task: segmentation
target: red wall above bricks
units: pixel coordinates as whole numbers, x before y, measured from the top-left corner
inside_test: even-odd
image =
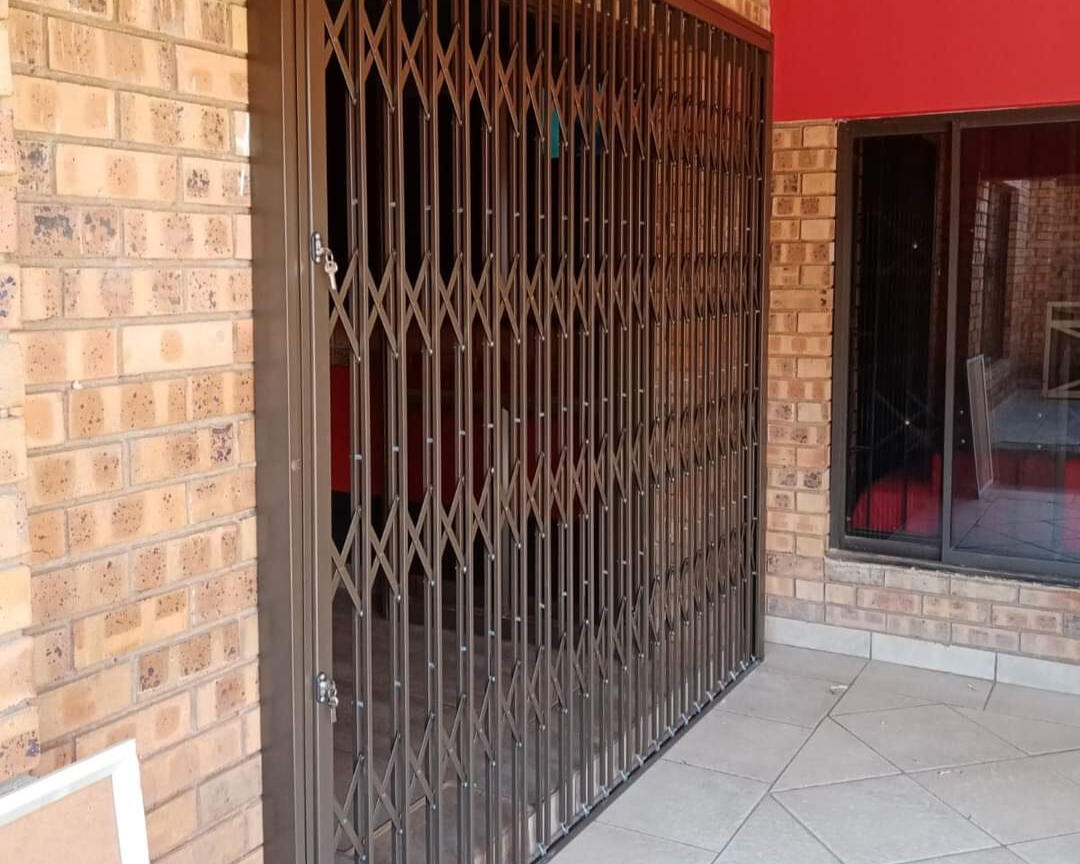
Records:
[[[772,20],[775,42],[774,117],[779,121],[918,114],[1009,107],[1080,103],[1080,64],[1077,41],[1080,30],[1080,1],[1064,0],[906,0],[772,0]]]

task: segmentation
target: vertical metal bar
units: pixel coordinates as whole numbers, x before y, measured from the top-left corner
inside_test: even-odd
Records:
[[[535,155],[538,170],[537,269],[542,284],[536,287],[541,296],[542,316],[539,326],[541,368],[538,375],[541,390],[534,419],[539,450],[537,465],[540,506],[537,514],[538,554],[533,571],[538,598],[537,629],[541,683],[538,723],[536,824],[537,851],[543,853],[552,842],[552,810],[550,800],[555,788],[552,781],[553,671],[553,604],[552,518],[554,507],[552,488],[553,429],[553,307],[556,301],[552,275],[553,243],[552,202],[552,77],[554,46],[553,0],[542,0],[538,24],[538,65],[542,66],[541,91],[535,95],[541,110],[538,122],[538,151]]]
[[[484,467],[475,463],[476,439],[485,433],[477,426],[476,385],[477,347],[474,340],[479,312],[476,301],[477,274],[484,262],[474,258],[473,178],[476,161],[482,161],[482,153],[474,150],[474,129],[482,123],[483,94],[476,92],[480,82],[474,79],[474,69],[479,60],[474,47],[472,4],[469,0],[461,0],[461,24],[459,49],[462,55],[460,90],[462,121],[462,155],[459,166],[462,200],[462,256],[461,277],[463,288],[462,358],[459,380],[466,403],[463,420],[464,440],[461,508],[463,525],[462,548],[463,563],[459,570],[461,609],[458,615],[460,634],[459,640],[462,725],[459,754],[465,777],[459,781],[458,847],[462,861],[473,861],[475,787],[477,704],[475,682],[476,647],[475,624],[478,537],[475,522],[477,507],[475,496],[486,478],[478,479],[477,474]]]
[[[665,320],[665,350],[661,378],[664,401],[664,496],[666,507],[664,524],[665,570],[665,625],[667,632],[667,712],[662,741],[670,737],[678,724],[681,707],[681,637],[680,617],[682,600],[681,584],[679,482],[679,396],[681,351],[679,311],[679,212],[682,202],[679,123],[681,119],[679,77],[681,12],[673,11],[668,14],[668,42],[665,59],[665,124],[669,130],[665,136],[665,157],[670,186],[665,205],[663,228],[665,270],[661,289]]]
[[[752,383],[750,379],[750,359],[753,354],[752,306],[753,262],[755,243],[754,225],[756,193],[754,171],[754,157],[753,136],[756,130],[756,86],[754,67],[756,51],[747,49],[744,76],[744,121],[742,127],[742,138],[744,150],[744,223],[742,235],[744,246],[744,269],[741,296],[741,319],[742,347],[740,377],[743,389],[740,413],[743,429],[743,441],[740,455],[742,486],[740,501],[743,530],[742,547],[743,564],[740,573],[740,608],[741,620],[739,634],[740,664],[745,669],[747,636],[749,632],[749,604],[751,599],[748,587],[748,573],[751,566],[752,536],[748,504],[752,491],[750,487],[753,475],[750,463],[752,427]]]
[[[595,408],[597,423],[597,456],[602,476],[599,493],[600,511],[597,515],[597,529],[601,539],[597,544],[599,589],[602,645],[598,660],[600,664],[598,689],[602,754],[602,792],[606,796],[614,782],[615,714],[611,675],[614,662],[614,606],[613,489],[612,390],[611,326],[613,311],[613,230],[614,145],[613,110],[615,81],[613,31],[614,10],[612,0],[601,0],[598,7],[602,28],[599,38],[598,59],[602,72],[598,87],[603,98],[596,119],[599,135],[603,142],[601,178],[602,198],[597,204],[598,269],[598,294],[595,355],[600,361],[596,376],[599,387]]]
[[[758,250],[759,270],[756,288],[760,301],[757,329],[759,336],[759,349],[756,356],[757,366],[755,377],[758,389],[757,410],[757,435],[755,457],[757,462],[756,481],[758,493],[754,508],[756,563],[755,579],[754,648],[755,660],[764,657],[765,574],[767,563],[764,520],[765,494],[768,467],[762,449],[765,445],[767,430],[767,386],[764,377],[766,373],[769,311],[769,271],[771,242],[770,197],[769,179],[772,165],[772,140],[770,122],[773,104],[773,64],[771,54],[762,52],[764,98],[759,121],[762,153],[760,168],[762,203],[760,213],[761,223]]]
[[[586,92],[583,106],[585,145],[584,199],[582,216],[584,250],[584,326],[580,341],[584,372],[582,376],[584,451],[585,526],[580,560],[585,583],[586,682],[583,722],[587,747],[586,788],[591,801],[602,785],[602,767],[599,763],[597,717],[597,677],[596,660],[598,655],[596,537],[596,415],[597,385],[595,340],[597,287],[595,266],[597,247],[596,215],[597,155],[597,10],[595,1],[585,4],[585,72]]]
[[[348,247],[337,251],[348,257],[344,289],[351,293],[347,301],[347,325],[359,348],[349,354],[349,456],[350,525],[354,525],[358,514],[366,522],[367,500],[364,496],[365,466],[356,456],[363,453],[365,434],[364,412],[356,397],[366,373],[366,334],[358,335],[366,320],[365,286],[361,279],[359,249],[365,249],[363,215],[354,206],[348,206],[346,231]],[[359,47],[361,43],[360,11],[345,3],[341,14],[349,14],[340,31],[345,35],[344,52],[354,68],[342,70],[342,76],[350,81],[352,96],[345,105],[347,163],[345,172],[348,202],[357,201],[362,180],[363,122],[359,115],[366,102],[362,94],[362,70]],[[367,623],[361,613],[365,605],[357,609],[350,597],[350,619],[352,718],[353,727],[352,746],[354,757],[350,762],[350,771],[355,773],[366,754],[367,702],[357,698],[356,688],[369,677],[370,656],[366,651]],[[351,546],[339,551],[351,566],[349,575],[355,588],[365,570],[367,540],[362,530],[355,530]],[[352,828],[361,837],[365,835],[366,809],[364,793],[358,789],[354,794],[351,810]],[[330,597],[330,628],[336,628],[334,607],[340,587]],[[331,632],[332,657],[335,634]],[[337,750],[337,729],[333,748]],[[360,856],[354,849],[354,860]]]
[[[327,168],[326,148],[319,146],[319,121],[324,127],[327,114],[325,67],[325,13],[321,3],[312,3],[306,7],[305,36],[315,69],[308,81],[309,110],[313,125],[312,136],[315,140],[310,167],[312,190],[310,205],[312,225],[319,225],[326,220],[327,204],[325,193]],[[329,423],[328,315],[320,285],[321,273],[313,266],[310,275],[311,305],[308,336],[311,344],[309,366],[313,380],[309,395],[305,394],[313,416],[309,428],[319,442],[329,438],[324,429]],[[333,730],[324,712],[316,712],[312,718],[312,734],[315,744],[316,765],[313,794],[317,836],[314,851],[320,864],[330,860],[333,853],[332,842],[337,823],[332,811],[334,797]],[[304,488],[304,493],[312,493],[313,503],[308,509],[313,536],[307,538],[311,548],[305,560],[305,566],[314,566],[316,584],[328,569],[330,557],[326,526],[329,511],[327,467],[316,463],[312,484]],[[309,650],[313,650],[315,665],[324,664],[333,649],[329,610],[333,598],[316,589],[312,604],[314,632]]]
[[[393,428],[388,438],[391,444],[389,495],[393,508],[394,554],[394,583],[390,600],[392,652],[392,723],[395,735],[392,752],[394,800],[398,815],[398,824],[391,840],[394,864],[406,864],[409,854],[408,783],[411,742],[408,699],[410,688],[408,630],[408,561],[409,553],[408,472],[409,458],[407,434],[408,419],[407,390],[408,337],[405,306],[407,274],[406,269],[405,179],[404,153],[405,83],[401,74],[408,37],[403,17],[404,3],[399,0],[392,4],[393,65],[390,71],[393,83],[393,112],[394,128],[391,158],[393,185],[391,200],[395,267],[392,291],[395,348],[392,352],[393,397],[387,400]]]
[[[640,552],[642,532],[640,482],[640,420],[638,390],[644,353],[639,338],[641,315],[639,243],[637,221],[641,200],[639,147],[641,87],[640,27],[643,2],[631,5],[622,23],[625,113],[623,122],[625,147],[621,178],[624,202],[620,216],[624,244],[625,292],[621,365],[623,369],[620,398],[625,445],[624,472],[623,561],[625,601],[625,631],[622,649],[624,669],[620,684],[625,714],[623,718],[626,743],[620,767],[625,777],[633,768],[633,755],[641,752],[645,714],[643,695],[644,669],[638,658],[643,574]]]
[[[440,706],[436,720],[440,747],[436,778],[439,855],[452,831],[459,859],[471,844],[471,811],[468,805],[468,763],[462,768],[462,758],[469,750],[468,723],[461,716],[472,712],[467,699],[471,657],[466,649],[473,618],[466,597],[471,544],[467,526],[472,487],[468,453],[468,430],[472,417],[471,389],[465,357],[470,285],[467,248],[468,229],[466,144],[470,103],[467,80],[468,35],[466,22],[468,0],[455,0],[450,9],[451,25],[449,38],[443,42],[438,26],[433,26],[433,41],[440,55],[450,61],[449,69],[435,69],[439,85],[432,101],[438,101],[444,92],[451,103],[451,141],[439,143],[449,149],[452,175],[450,223],[447,227],[453,238],[452,262],[447,280],[450,308],[446,311],[454,328],[452,345],[444,347],[451,355],[453,390],[453,489],[446,489],[441,465],[436,471],[438,519],[446,528],[446,538],[438,547],[440,597],[436,608],[439,621],[444,621],[443,604],[449,592],[443,588],[447,574],[442,564],[448,557],[453,563],[454,632],[452,641],[445,639],[440,626],[437,638],[440,662],[450,667],[439,681]],[[454,678],[454,705],[441,704],[445,677]],[[435,435],[437,451],[445,458],[442,425]],[[447,825],[447,809],[456,814],[455,825]],[[449,512],[443,513],[443,503],[450,494]],[[435,400],[442,417],[441,398]],[[451,657],[444,657],[448,641]],[[436,207],[436,220],[443,213]]]
[[[613,493],[612,388],[611,323],[613,312],[613,224],[611,216],[613,205],[614,153],[613,108],[615,81],[612,30],[614,12],[612,0],[600,0],[597,4],[598,23],[597,46],[597,103],[596,123],[600,162],[597,183],[599,188],[595,211],[597,247],[594,265],[597,287],[594,350],[596,359],[595,450],[598,480],[597,484],[596,543],[599,651],[598,656],[597,712],[599,716],[602,766],[600,795],[607,798],[614,783],[616,722],[611,676],[614,659],[614,558],[612,497]]]
[[[657,510],[655,521],[657,562],[654,568],[658,596],[656,634],[659,657],[659,710],[657,720],[657,744],[671,726],[671,651],[672,637],[669,621],[670,521],[671,517],[668,426],[669,395],[667,391],[668,382],[660,370],[670,370],[671,357],[669,345],[668,273],[669,225],[673,180],[669,144],[672,54],[671,43],[671,7],[659,4],[656,11],[662,18],[658,66],[657,107],[659,131],[657,146],[658,203],[654,233],[656,240],[653,293],[659,320],[655,329],[656,337],[654,361],[651,368],[654,373],[653,392],[656,430],[654,452],[656,485],[654,504]]]
[[[354,13],[356,21],[353,39],[356,47],[354,78],[356,104],[354,109],[356,182],[357,218],[355,294],[353,305],[355,328],[360,353],[355,385],[350,392],[357,421],[355,447],[352,456],[354,506],[360,508],[358,543],[354,559],[354,574],[362,606],[352,612],[359,627],[354,631],[355,646],[361,658],[353,670],[354,715],[356,752],[353,771],[362,771],[362,779],[356,786],[353,810],[356,834],[364,847],[353,857],[371,856],[374,829],[371,770],[374,759],[374,736],[372,656],[371,585],[372,580],[370,551],[373,541],[372,510],[372,446],[371,389],[372,323],[370,319],[370,263],[372,255],[368,204],[369,189],[368,156],[373,130],[368,129],[368,59],[379,50],[368,42],[367,34],[372,28],[366,7],[359,3]]]
[[[646,677],[647,719],[638,756],[639,764],[647,749],[646,745],[657,737],[659,726],[659,653],[654,632],[654,599],[658,559],[656,547],[658,513],[653,457],[655,446],[656,414],[653,373],[658,357],[655,344],[654,263],[655,240],[654,213],[656,205],[655,180],[658,176],[654,143],[656,95],[656,46],[655,27],[658,10],[652,0],[643,0],[645,22],[643,39],[644,83],[639,110],[639,121],[642,125],[642,171],[643,185],[642,206],[637,220],[642,246],[640,290],[643,320],[641,326],[641,355],[644,366],[639,391],[642,430],[640,445],[642,502],[642,584],[642,615],[640,639]]]
[[[757,290],[757,256],[759,225],[760,187],[757,165],[758,156],[760,100],[761,96],[758,69],[759,52],[752,47],[749,52],[751,61],[748,71],[748,89],[749,116],[745,134],[749,150],[747,188],[749,210],[747,230],[747,251],[748,261],[745,297],[746,354],[744,360],[744,377],[746,392],[746,446],[744,450],[744,519],[746,528],[745,549],[746,564],[743,573],[743,593],[742,668],[746,668],[753,651],[753,598],[751,576],[754,566],[755,537],[753,513],[756,493],[755,486],[756,390],[754,376],[754,359],[757,349],[757,329],[755,325],[758,305]]]
[[[527,368],[526,351],[527,230],[525,209],[527,182],[525,79],[528,72],[525,4],[511,4],[510,37],[512,48],[512,113],[514,117],[513,162],[509,216],[512,227],[510,259],[514,277],[510,315],[515,321],[517,334],[511,347],[513,373],[510,411],[511,435],[510,457],[511,471],[510,508],[514,540],[511,555],[511,607],[508,621],[512,634],[512,682],[507,702],[512,736],[511,762],[512,768],[513,860],[521,864],[527,859],[525,845],[527,799],[525,781],[528,687],[529,680],[527,586],[525,493],[528,471],[525,393]]]
[[[720,344],[720,299],[719,226],[718,222],[720,159],[722,150],[719,100],[721,92],[719,84],[720,54],[723,33],[713,29],[710,33],[707,63],[707,165],[706,218],[708,227],[706,241],[706,306],[707,324],[705,397],[707,404],[704,434],[707,463],[706,474],[705,528],[708,546],[706,583],[707,589],[706,636],[708,699],[714,699],[721,686],[719,639],[721,631],[719,625],[721,569],[719,521],[719,446],[720,408],[718,391]]]
[[[764,162],[767,126],[764,114],[767,102],[765,58],[759,50],[754,49],[754,71],[753,90],[755,103],[749,133],[753,151],[753,160],[751,181],[754,206],[751,219],[751,269],[748,287],[751,300],[749,327],[751,337],[748,361],[750,447],[747,453],[748,487],[747,515],[749,568],[747,574],[746,602],[747,610],[744,655],[746,659],[760,654],[757,644],[757,585],[762,581],[759,539],[759,501],[765,487],[761,466],[761,447],[762,387],[760,358],[765,337],[765,318],[763,312],[766,289],[762,273],[765,257],[765,214],[767,205]]]
[[[715,506],[715,451],[713,431],[716,427],[716,405],[714,389],[715,363],[711,361],[715,354],[715,273],[713,220],[716,134],[715,122],[715,30],[709,27],[703,51],[703,145],[702,280],[703,369],[701,386],[702,412],[701,446],[702,450],[702,496],[699,515],[701,520],[703,585],[702,664],[703,699],[712,700],[715,691],[716,675],[714,665],[716,574],[717,561],[713,514]]]
[[[420,3],[421,15],[415,35],[420,74],[413,79],[421,97],[420,125],[421,166],[419,214],[422,242],[422,260],[416,281],[424,283],[420,309],[416,311],[420,333],[422,412],[421,440],[423,475],[421,481],[419,512],[420,543],[413,546],[413,561],[419,564],[423,602],[424,644],[424,725],[417,754],[411,754],[410,788],[415,777],[423,820],[427,863],[438,864],[441,857],[440,815],[443,694],[442,545],[442,485],[444,408],[441,395],[442,323],[444,312],[441,287],[441,247],[439,97],[434,75],[439,39],[439,3],[428,0]],[[418,708],[410,704],[409,717]],[[412,799],[405,804],[411,810]]]
[[[501,19],[499,3],[484,3],[487,24],[488,54],[485,81],[490,114],[488,133],[485,142],[484,203],[488,273],[485,300],[489,331],[485,354],[485,407],[486,449],[489,474],[485,518],[489,552],[484,564],[485,693],[483,703],[486,709],[486,730],[489,753],[484,761],[485,831],[486,856],[490,861],[502,862],[499,766],[498,759],[502,744],[501,682],[502,678],[501,621],[502,595],[500,580],[504,569],[501,519],[503,435],[505,431],[500,409],[501,372],[501,346],[500,295],[504,257],[499,195],[501,158],[502,124],[499,89],[501,68]]]
[[[714,555],[715,588],[714,683],[719,692],[725,687],[724,639],[726,632],[724,617],[726,606],[726,556],[724,487],[725,445],[723,434],[725,416],[722,359],[725,348],[724,331],[724,297],[726,264],[724,224],[725,160],[724,90],[727,35],[719,32],[717,38],[714,80],[715,143],[714,162],[714,200],[712,208],[714,247],[714,296],[715,346],[712,361],[714,369],[713,396],[716,405],[714,425],[712,432],[714,451],[713,525],[716,548]]]
[[[680,9],[674,76],[676,90],[673,107],[675,136],[672,156],[676,182],[675,208],[672,214],[671,241],[673,276],[670,284],[674,349],[672,363],[672,443],[673,513],[674,575],[678,601],[674,613],[678,672],[675,686],[676,702],[672,734],[684,725],[690,712],[688,707],[692,632],[692,576],[690,562],[690,490],[691,482],[689,434],[691,336],[693,323],[690,311],[693,279],[692,260],[692,93],[689,81],[693,50],[693,23]]]
[[[740,630],[740,665],[745,669],[748,656],[748,636],[751,632],[751,610],[750,571],[754,547],[751,514],[748,508],[753,492],[754,473],[752,468],[753,420],[753,387],[751,363],[755,342],[753,329],[755,225],[757,192],[754,168],[754,136],[757,131],[757,88],[754,73],[755,50],[747,45],[746,58],[744,108],[746,115],[743,125],[743,146],[745,150],[745,176],[743,186],[745,192],[743,241],[745,245],[745,267],[742,294],[742,361],[743,403],[739,414],[743,418],[742,483],[743,566],[740,572],[742,623]]]
[[[666,602],[666,490],[664,424],[663,380],[658,372],[664,362],[666,314],[662,289],[665,280],[664,239],[667,198],[669,188],[666,153],[666,35],[669,25],[669,9],[656,2],[653,6],[652,77],[650,116],[650,150],[653,162],[650,178],[651,205],[646,231],[650,241],[650,269],[649,294],[652,319],[649,331],[650,353],[648,390],[650,423],[649,461],[650,465],[649,495],[652,511],[650,522],[650,540],[651,556],[650,583],[653,589],[653,601],[650,605],[650,642],[652,647],[654,668],[654,743],[659,740],[666,723],[667,661]]]
[[[573,89],[576,85],[573,55],[575,0],[559,0],[559,64],[552,69],[551,90],[559,124],[559,147],[550,154],[558,158],[558,209],[552,212],[552,233],[558,238],[559,258],[555,271],[558,277],[552,287],[561,309],[560,324],[552,339],[558,350],[557,393],[553,413],[559,436],[558,472],[555,477],[554,490],[558,503],[558,517],[553,529],[558,551],[556,565],[559,619],[559,645],[557,671],[560,697],[556,706],[559,735],[558,794],[560,830],[564,830],[573,820],[575,788],[573,764],[574,743],[573,739],[574,701],[573,662],[575,641],[573,609],[573,586],[570,579],[570,524],[574,510],[572,499],[572,476],[574,452],[569,391],[572,375],[570,333],[573,328],[573,308],[571,286],[573,277],[571,203],[574,135],[576,131],[573,109]]]
[[[634,311],[632,246],[630,223],[634,189],[630,164],[633,152],[634,64],[631,9],[621,4],[617,12],[613,37],[616,49],[619,101],[613,108],[614,125],[618,132],[617,170],[613,189],[619,203],[612,215],[618,256],[614,271],[618,278],[617,299],[618,317],[609,324],[615,334],[617,357],[614,361],[616,383],[611,394],[614,419],[611,432],[616,448],[615,464],[618,474],[618,497],[612,503],[616,525],[614,538],[617,545],[613,565],[618,575],[615,588],[617,660],[610,673],[615,684],[617,705],[617,782],[624,780],[630,769],[630,753],[636,752],[634,739],[635,673],[632,657],[632,640],[636,587],[632,565],[635,559],[632,528],[633,486],[633,428],[630,410],[630,392],[632,385],[632,363],[630,349],[630,327]]]
[[[722,432],[723,448],[722,495],[724,558],[723,576],[724,632],[724,676],[729,682],[734,674],[733,607],[733,523],[737,517],[732,496],[732,479],[734,468],[732,415],[733,395],[732,359],[734,355],[733,320],[735,281],[736,272],[734,267],[735,249],[733,238],[735,227],[734,209],[735,165],[734,143],[735,133],[734,114],[735,58],[736,43],[725,36],[723,62],[723,137],[724,151],[723,190],[721,216],[724,240],[724,268],[722,294],[723,345],[721,387],[723,406]]]
[[[684,717],[685,679],[685,638],[684,615],[686,598],[684,571],[685,565],[683,527],[684,523],[683,490],[684,481],[683,436],[683,401],[685,381],[685,321],[683,315],[683,273],[685,197],[686,191],[684,137],[685,110],[684,67],[686,62],[685,17],[680,9],[675,16],[676,35],[672,46],[669,108],[672,131],[669,149],[673,194],[668,221],[668,241],[669,283],[665,286],[672,349],[666,360],[671,366],[667,372],[669,395],[669,494],[671,501],[670,535],[672,600],[669,625],[672,631],[672,712],[667,733],[669,738],[680,725]]]
[[[746,83],[746,71],[748,52],[746,43],[739,43],[737,84],[735,94],[736,124],[736,238],[737,282],[735,288],[735,326],[736,352],[733,374],[735,389],[734,415],[737,429],[735,482],[733,507],[736,514],[737,538],[735,550],[737,565],[735,571],[735,659],[741,661],[740,645],[743,626],[743,576],[745,565],[745,473],[743,456],[745,452],[745,413],[744,409],[745,389],[744,369],[745,359],[745,332],[746,240],[746,200],[747,150],[745,137],[747,88]]]
[[[581,78],[578,42],[585,28],[585,11],[576,0],[564,0],[563,19],[566,23],[564,37],[567,48],[566,106],[567,110],[565,161],[564,224],[566,230],[565,313],[564,348],[566,356],[566,377],[564,383],[564,425],[567,448],[567,462],[565,467],[564,578],[567,635],[565,681],[567,708],[568,764],[570,771],[566,807],[569,825],[576,821],[589,801],[590,756],[588,748],[580,664],[582,649],[587,646],[587,636],[580,620],[587,616],[579,548],[583,538],[582,524],[587,505],[579,486],[580,467],[584,459],[583,438],[580,429],[580,361],[579,329],[581,270],[584,243],[579,221],[579,203],[584,182],[583,171],[578,170],[578,144],[579,126],[587,125],[581,114]]]
[[[686,255],[687,250],[689,177],[686,134],[689,121],[687,82],[689,57],[686,14],[680,11],[678,15],[678,36],[673,68],[673,126],[676,133],[671,155],[675,180],[675,208],[672,214],[671,259],[674,274],[670,286],[674,345],[672,379],[672,423],[674,428],[672,445],[673,551],[676,594],[672,625],[675,630],[676,673],[672,725],[672,732],[684,724],[687,716],[688,676],[689,598],[687,564],[687,474],[685,449],[686,427],[685,419],[687,390],[688,318],[685,307],[687,290]]]
[[[691,669],[688,698],[689,710],[694,715],[701,709],[703,694],[702,687],[701,638],[703,593],[700,527],[701,523],[700,494],[701,467],[700,452],[700,425],[701,408],[699,398],[701,371],[702,330],[701,299],[703,291],[702,276],[702,186],[702,90],[701,41],[703,24],[694,18],[692,48],[687,81],[691,96],[691,147],[689,164],[690,202],[688,220],[690,225],[688,264],[690,269],[689,316],[690,350],[688,354],[688,423],[689,477],[687,529],[688,535],[688,556],[691,574],[691,600],[689,621]]]
[[[693,574],[692,639],[692,681],[690,691],[690,705],[694,715],[700,711],[704,703],[704,660],[702,652],[704,645],[702,629],[704,622],[704,545],[701,533],[704,498],[701,491],[702,470],[701,439],[702,412],[701,393],[703,370],[702,358],[704,331],[704,317],[701,305],[704,292],[703,265],[704,223],[704,151],[703,108],[704,70],[702,40],[704,27],[700,21],[693,21],[692,74],[688,82],[693,96],[693,124],[691,188],[693,206],[690,214],[691,238],[690,260],[692,271],[691,313],[692,317],[690,365],[690,415],[691,487],[689,520],[691,569]]]
[[[739,649],[742,622],[741,585],[744,533],[742,497],[742,461],[744,426],[742,414],[743,389],[742,368],[744,347],[742,326],[745,253],[744,220],[745,180],[745,155],[743,132],[745,123],[744,106],[744,77],[746,46],[740,42],[736,44],[735,63],[733,69],[733,212],[732,216],[734,280],[732,286],[732,324],[731,333],[733,345],[731,373],[733,441],[731,508],[733,518],[732,623],[732,650],[733,672],[737,673],[740,658]]]
[[[949,174],[946,318],[946,352],[944,422],[943,497],[941,535],[942,560],[950,562],[952,541],[953,471],[955,446],[956,366],[955,350],[958,328],[959,243],[962,142],[962,126],[954,120],[949,126]]]
[[[746,79],[746,95],[747,117],[743,134],[747,154],[746,163],[746,223],[744,237],[746,244],[746,272],[743,291],[744,347],[742,380],[744,384],[744,404],[741,412],[745,426],[742,461],[743,491],[742,499],[744,534],[744,563],[741,575],[743,616],[740,637],[741,668],[746,669],[751,650],[752,624],[751,620],[753,593],[750,588],[750,573],[753,566],[753,528],[751,504],[754,495],[753,444],[755,422],[752,360],[756,349],[756,337],[754,325],[757,230],[757,207],[758,193],[756,173],[756,145],[759,90],[756,72],[757,51],[749,46]]]

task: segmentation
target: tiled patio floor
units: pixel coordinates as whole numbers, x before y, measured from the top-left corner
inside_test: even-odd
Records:
[[[1077,864],[1080,860],[1080,698],[917,669],[780,646],[768,646],[765,662],[672,747],[554,859],[557,864],[899,864],[906,861],[951,864]]]

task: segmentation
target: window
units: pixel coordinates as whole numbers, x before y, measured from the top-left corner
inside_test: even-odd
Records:
[[[1022,125],[1001,117],[853,124],[844,133],[836,333],[833,542],[840,547],[991,569],[1080,578],[1080,123],[1071,118]]]

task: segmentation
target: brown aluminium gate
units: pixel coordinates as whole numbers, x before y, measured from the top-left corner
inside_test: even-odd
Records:
[[[314,239],[313,350],[320,568],[316,574],[316,694],[331,710],[320,712],[315,738],[319,861],[523,862],[542,855],[749,667],[759,654],[759,493],[769,57],[767,38],[705,5],[606,0],[308,0]]]

